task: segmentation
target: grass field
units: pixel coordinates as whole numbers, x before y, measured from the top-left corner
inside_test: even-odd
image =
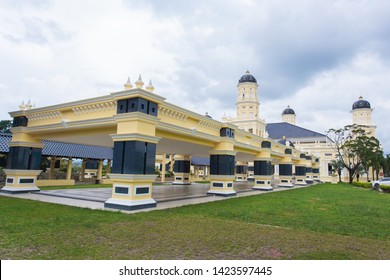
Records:
[[[390,259],[390,194],[385,194],[344,184],[323,184],[308,188],[294,189],[283,192],[279,192],[170,209],[128,215],[116,212],[91,210],[0,196],[0,259],[7,259]]]

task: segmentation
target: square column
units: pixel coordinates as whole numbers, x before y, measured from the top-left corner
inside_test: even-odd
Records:
[[[236,165],[236,181],[239,181],[246,182],[248,178],[247,174],[248,164],[243,162],[237,162]]]
[[[280,182],[277,187],[293,188],[294,186],[293,182],[292,165],[291,163],[282,163],[284,164],[279,164],[279,171],[280,177],[279,175],[280,181]]]
[[[306,186],[307,185],[306,180],[306,166],[304,165],[298,165],[296,166],[295,167],[296,185],[302,186]]]
[[[312,167],[312,156],[306,156],[306,183],[309,184],[313,184],[313,180]]]
[[[277,185],[280,187],[290,188],[294,187],[293,176],[293,171],[292,173],[293,168],[292,161],[292,149],[290,148],[286,148],[285,151],[285,157],[280,161],[279,166],[279,175],[280,183]]]
[[[156,143],[141,141],[114,141],[114,155],[112,171],[109,175],[113,182],[112,197],[105,202],[105,207],[128,211],[140,209],[156,207],[157,203],[152,197],[152,183],[156,179],[155,169]]]
[[[114,147],[112,172],[109,175],[113,182],[112,197],[105,202],[104,207],[129,211],[133,210],[156,207],[156,202],[152,197],[152,184],[155,180],[157,176],[155,173],[156,145],[160,138],[155,137],[156,124],[159,120],[157,117],[158,104],[150,100],[138,97],[119,100],[117,103],[117,115],[115,115],[117,123],[117,134],[111,134],[114,143]]]
[[[175,155],[174,158],[174,165],[173,169],[174,173],[174,181],[171,183],[174,185],[189,185],[191,184],[190,179],[190,171],[191,163],[190,156],[188,155]]]
[[[302,186],[306,186],[307,185],[306,180],[306,155],[304,154],[300,154],[300,160],[296,163],[295,170],[296,181],[296,185]]]
[[[271,159],[269,158],[256,158],[254,162],[254,180],[255,184],[253,188],[251,189],[258,190],[272,191],[273,189],[271,185],[272,171]]]
[[[13,137],[10,145],[7,161],[7,168],[3,170],[7,176],[5,185],[1,190],[2,192],[13,193],[18,193],[39,191],[40,189],[36,186],[37,177],[41,172],[40,168],[43,145],[40,140],[33,137],[26,133],[24,127],[28,126],[28,119],[23,116],[19,117],[15,117],[13,123],[13,129],[12,127]]]
[[[233,184],[235,176],[235,152],[231,152],[225,151],[224,154],[210,154],[210,189],[206,194],[212,194],[222,196],[235,196],[236,192],[233,187]],[[215,151],[215,153],[222,152],[220,151]]]

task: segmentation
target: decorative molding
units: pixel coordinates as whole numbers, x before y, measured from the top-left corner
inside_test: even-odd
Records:
[[[92,104],[87,104],[73,107],[72,110],[73,111],[75,115],[88,114],[103,111],[111,110],[115,110],[116,108],[116,101],[106,101],[108,102],[103,102]]]
[[[171,118],[181,120],[179,121],[184,121],[184,122],[188,119],[188,115],[183,114],[176,110],[159,105],[158,112],[158,114]]]
[[[218,131],[222,128],[222,125],[221,124],[217,124],[213,122],[203,120],[199,120],[198,123],[201,126],[205,127]]]
[[[37,121],[41,120],[50,119],[60,118],[62,115],[60,111],[58,110],[54,110],[56,111],[50,111],[39,113],[28,114],[27,117],[29,121]]]

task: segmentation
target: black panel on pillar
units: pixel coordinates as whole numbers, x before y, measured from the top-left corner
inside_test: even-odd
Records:
[[[123,161],[123,174],[144,174],[145,157],[146,151],[145,142],[135,141],[126,141],[125,144],[124,154]]]
[[[296,176],[306,176],[306,167],[304,166],[296,166],[295,168],[295,172]]]
[[[213,175],[234,175],[235,167],[235,157],[231,155],[211,155],[210,158],[210,174]]]
[[[145,143],[146,145],[146,149],[145,166],[145,170],[144,174],[154,174],[155,170],[155,166],[156,150],[156,144],[152,143]]]
[[[7,168],[12,169],[19,169],[28,170],[29,166],[30,158],[30,149],[32,148],[26,147],[10,147],[9,152],[7,163]]]
[[[222,137],[226,137],[235,138],[235,133],[234,129],[231,129],[225,127],[220,129],[220,136]]]
[[[190,173],[190,161],[186,160],[175,160],[174,167],[173,167],[174,172],[183,173]]]
[[[263,141],[261,144],[261,147],[264,148],[271,148],[271,142],[267,141]]]
[[[27,127],[28,123],[28,118],[25,116],[19,116],[21,117],[16,117],[13,119],[13,123],[12,126],[15,127],[24,126],[22,127]]]
[[[148,110],[147,114],[154,116],[157,116],[158,109],[158,105],[156,103],[148,101]]]
[[[114,143],[114,152],[112,172],[120,174],[154,174],[155,166],[156,144],[138,141],[122,141]]]
[[[118,142],[114,142],[113,158],[112,173],[122,174],[123,172],[123,166],[124,148],[125,143],[124,141],[120,141]]]
[[[269,161],[254,161],[254,175],[260,175],[267,176],[272,175],[272,169],[271,162]]]
[[[241,166],[236,166],[236,173],[239,174],[243,174],[247,173],[247,168],[248,170],[247,166],[245,166],[239,165]]]
[[[130,98],[132,99],[128,99],[128,112],[136,112],[136,111],[148,114],[148,101],[142,98]]]
[[[31,148],[29,164],[29,169],[32,170],[38,170],[40,169],[42,154],[42,148]]]
[[[279,175],[284,176],[292,176],[292,164],[279,164]]]
[[[127,113],[127,102],[128,104],[127,100],[118,100],[117,103],[117,114],[126,113]]]
[[[210,155],[210,174],[213,175],[217,175],[218,173],[218,155]]]

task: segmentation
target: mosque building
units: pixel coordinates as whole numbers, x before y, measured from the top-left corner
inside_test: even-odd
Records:
[[[282,111],[281,118],[281,122],[273,123],[268,123],[263,119],[260,118],[260,103],[258,97],[258,92],[259,86],[255,77],[248,71],[238,80],[237,91],[237,100],[236,104],[237,118],[228,118],[224,117],[223,121],[231,123],[237,126],[241,129],[266,138],[268,137],[284,144],[289,143],[297,149],[308,154],[312,154],[319,158],[320,164],[319,174],[313,174],[308,167],[307,181],[311,181],[315,178],[329,183],[332,179],[332,170],[331,161],[335,159],[336,154],[331,145],[331,141],[326,135],[302,127],[297,125],[297,116],[294,110],[289,106]],[[375,136],[376,127],[373,122],[372,115],[373,110],[369,102],[360,97],[352,106],[352,123],[364,126],[369,135]],[[248,177],[251,178],[251,163],[248,163]],[[348,176],[346,172],[343,172],[342,177]],[[277,176],[278,170],[277,165],[275,173]]]
[[[124,90],[93,98],[38,108],[34,108],[30,103],[22,104],[18,111],[9,112],[13,118],[12,135],[0,135],[0,153],[7,156],[4,185],[1,192],[16,193],[38,191],[40,186],[59,183],[52,179],[56,158],[68,158],[66,177],[60,185],[72,185],[76,182],[71,179],[73,158],[83,159],[82,176],[86,174],[88,158],[97,160],[95,166],[98,182],[103,183],[106,179],[102,177],[103,161],[114,162],[107,164],[109,179],[112,184],[112,196],[105,202],[104,207],[125,210],[132,210],[155,207],[157,203],[152,196],[152,184],[156,179],[156,165],[161,161],[163,175],[167,166],[173,174],[173,185],[186,185],[192,182],[191,165],[199,166],[194,173],[208,174],[209,186],[208,194],[223,196],[236,196],[234,181],[254,180],[253,190],[271,190],[275,187],[291,188],[295,185],[304,185],[319,181],[332,182],[331,161],[336,158],[331,141],[326,135],[298,126],[296,112],[289,106],[283,110],[280,123],[267,123],[261,116],[258,92],[259,86],[255,77],[248,70],[238,81],[236,102],[237,116],[233,118],[223,118],[222,122],[213,119],[207,115],[201,115],[165,101],[165,97],[155,94],[151,80],[145,88],[140,75],[134,88],[129,79],[124,85]],[[370,135],[375,135],[376,127],[372,119],[371,103],[361,98],[352,105],[352,124],[364,125]],[[50,157],[50,173],[47,180],[40,180],[42,155]],[[93,146],[88,154],[83,153],[89,146]]]

